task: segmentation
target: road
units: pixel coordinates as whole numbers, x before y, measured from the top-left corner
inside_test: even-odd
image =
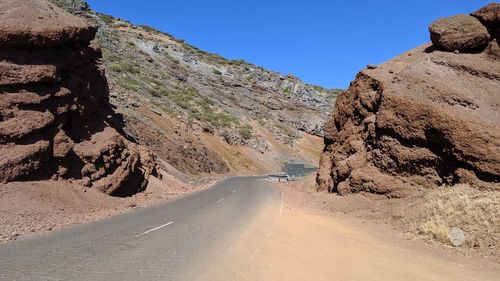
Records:
[[[279,191],[269,186],[262,178],[246,177],[239,177],[226,180],[208,189],[150,207],[140,209],[107,219],[85,225],[81,225],[0,245],[0,280],[108,280],[194,280],[216,261],[225,251],[250,225],[263,216],[279,213],[282,196]],[[271,211],[262,212],[264,208]]]

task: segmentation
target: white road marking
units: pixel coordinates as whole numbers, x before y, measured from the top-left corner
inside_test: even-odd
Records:
[[[224,200],[222,197],[221,199],[220,199],[215,203],[218,204]]]
[[[140,234],[135,236],[137,238],[141,236],[149,233],[160,229],[169,225],[173,223],[173,221],[169,222],[165,224],[159,226],[144,232]]]
[[[234,193],[238,190],[236,189],[235,189],[231,192]]]

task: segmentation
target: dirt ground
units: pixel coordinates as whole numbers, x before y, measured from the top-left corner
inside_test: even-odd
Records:
[[[294,206],[307,209],[324,211],[336,216],[359,220],[366,223],[370,222],[385,225],[399,233],[406,239],[417,239],[464,256],[479,256],[488,258],[500,264],[500,192],[494,191],[480,191],[465,185],[461,185],[440,189],[425,190],[405,198],[394,198],[390,199],[382,196],[365,193],[354,194],[347,196],[341,196],[324,192],[316,192],[315,176],[312,175],[300,181],[276,184],[277,187],[285,192],[287,201]],[[460,247],[452,247],[447,236],[450,227],[458,227],[465,232],[465,243]]]
[[[385,225],[369,224],[332,215],[326,212],[289,207],[289,201],[277,224],[259,250],[249,261],[248,267],[239,274],[239,280],[245,281],[260,280],[326,280],[361,280],[432,280],[441,281],[451,280],[489,281],[498,280],[500,273],[500,265],[477,257],[466,258],[418,241],[405,240],[395,232]]]
[[[180,175],[173,176],[174,170],[169,174],[162,170],[162,180],[151,176],[147,190],[132,197],[123,198],[111,197],[93,189],[88,188],[66,181],[15,182],[6,184],[0,184],[0,243],[33,234],[46,232],[77,224],[87,223],[115,215],[136,208],[142,207],[208,187],[218,179],[210,177],[195,179],[184,178]]]
[[[418,215],[409,216],[404,214],[411,212],[416,213],[417,204],[422,204],[422,198],[428,200],[426,196],[395,200],[360,194],[344,197],[316,192],[313,175],[304,181],[288,183],[278,183],[274,185],[283,192],[284,201],[281,215],[264,240],[238,275],[238,280],[246,281],[257,280],[426,280],[499,280],[500,266],[496,250],[487,249],[483,251],[472,248],[454,248],[417,235],[407,230],[419,219]],[[237,242],[234,247],[251,244],[252,238],[246,238]]]

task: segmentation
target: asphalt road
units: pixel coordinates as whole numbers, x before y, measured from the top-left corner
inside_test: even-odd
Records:
[[[86,225],[81,225],[0,245],[0,280],[97,280],[135,280],[194,280],[207,267],[220,256],[257,217],[267,215],[260,210],[271,202],[274,211],[279,212],[281,195],[279,191],[269,186],[262,178],[248,177],[239,177],[226,180],[209,189],[153,206],[141,209]]]

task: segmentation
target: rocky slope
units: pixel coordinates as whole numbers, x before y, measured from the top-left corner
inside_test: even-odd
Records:
[[[415,190],[459,183],[468,183],[477,188],[500,189],[500,60],[496,29],[500,26],[500,11],[498,3],[493,3],[471,15],[462,15],[438,20],[429,27],[432,43],[412,50],[377,67],[371,67],[360,72],[348,90],[338,97],[332,116],[325,129],[325,146],[321,159],[317,182],[319,189],[342,194],[365,191],[395,197],[405,196]]]
[[[101,50],[89,44],[97,30],[84,21],[45,1],[15,0],[2,0],[0,4],[1,15],[0,20],[0,183],[19,180],[69,179],[111,195],[126,196],[142,190],[146,187],[149,175],[155,171],[155,159],[150,151],[125,139],[113,125],[119,128],[119,121],[108,103],[108,88],[106,79],[100,66]]]
[[[92,11],[84,2],[77,0],[52,0],[57,4],[76,15],[86,18],[100,28],[96,39],[103,49],[104,61],[111,91],[111,102],[124,117],[126,132],[140,143],[148,146],[162,158],[182,171],[194,174],[203,173],[225,173],[229,171],[255,173],[279,169],[281,162],[289,158],[315,163],[320,155],[324,123],[339,90],[327,90],[317,86],[307,85],[292,75],[285,76],[239,60],[228,60],[214,54],[207,53],[171,36],[147,26],[141,26]]]

